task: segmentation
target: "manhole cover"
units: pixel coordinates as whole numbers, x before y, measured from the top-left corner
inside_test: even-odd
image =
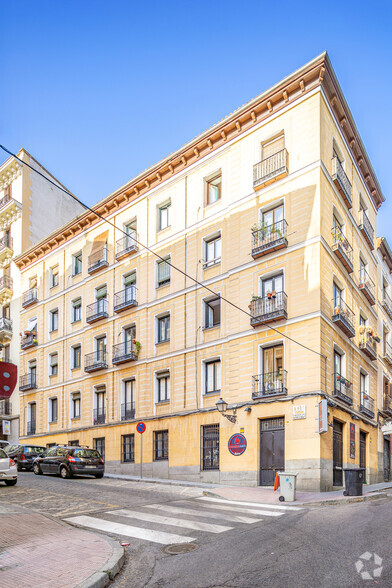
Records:
[[[178,544],[174,544],[166,546],[163,548],[163,552],[172,555],[183,554],[188,553],[194,551],[198,549],[199,545],[194,543],[182,543]]]

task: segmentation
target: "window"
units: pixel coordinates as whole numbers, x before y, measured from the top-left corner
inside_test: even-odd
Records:
[[[93,421],[94,425],[101,424],[105,423],[106,417],[106,388],[103,384],[103,386],[97,386],[95,390],[95,405],[93,417]]]
[[[359,325],[365,327],[367,326],[367,320],[368,319],[364,318],[362,314],[360,314]]]
[[[169,387],[170,381],[170,375],[169,371],[165,371],[157,374],[156,376],[157,384],[157,403],[164,402],[168,402],[170,399],[170,391]]]
[[[360,384],[361,400],[361,404],[363,404],[362,399],[364,395],[367,396],[367,374],[363,372],[360,372]]]
[[[54,376],[58,375],[58,353],[51,353],[49,357],[49,374],[50,376]]]
[[[58,309],[56,309],[49,312],[49,328],[50,332],[57,331],[58,329],[58,319],[59,313]]]
[[[57,422],[58,418],[58,399],[56,398],[51,398],[49,401],[49,407],[50,421],[51,423],[56,422]]]
[[[285,236],[284,217],[284,212],[283,205],[279,206],[264,212],[260,211],[260,231],[262,239],[267,239],[271,240],[279,238]]]
[[[205,393],[220,393],[221,389],[221,362],[219,358],[215,360],[207,361],[205,363]]]
[[[259,385],[261,385],[260,392],[265,395],[277,393],[282,393],[285,386],[285,381],[283,369],[283,345],[275,345],[277,346],[266,347],[262,349],[262,377],[260,382],[259,380]]]
[[[59,270],[58,266],[54,266],[56,267],[50,268],[49,272],[50,280],[50,288],[52,288],[58,286],[59,282]]]
[[[74,393],[76,394],[72,394],[71,401],[71,418],[74,419],[79,419],[81,414],[81,398],[80,393]]]
[[[344,368],[343,363],[343,357],[341,353],[336,350],[334,352],[334,371],[336,376],[339,375],[343,375]]]
[[[334,281],[333,286],[333,303],[335,308],[339,308],[343,299],[343,291]]]
[[[160,317],[158,317],[157,322],[157,343],[159,343],[166,342],[170,340],[170,316],[168,313],[167,315]]]
[[[68,444],[69,447],[75,446],[78,447],[79,445],[79,440],[71,440],[73,441],[69,441]]]
[[[82,252],[80,252],[72,256],[72,271],[73,277],[82,273]]]
[[[28,373],[30,374],[31,384],[35,386],[36,384],[37,367],[37,363],[35,359],[31,360],[30,360],[28,364]]]
[[[221,199],[222,174],[219,174],[211,179],[206,181],[206,205],[212,204],[212,203],[216,202]]]
[[[219,470],[219,425],[215,424],[216,425],[210,425],[202,426],[202,470]]]
[[[135,351],[135,346],[134,342],[136,339],[136,328],[135,326],[131,326],[123,329],[122,334],[123,350],[124,354],[127,354],[133,351]]]
[[[154,461],[168,460],[168,429],[163,431],[154,431]]]
[[[262,160],[264,160],[275,155],[284,149],[284,135],[275,138],[267,142],[262,145]]]
[[[163,205],[158,208],[158,229],[159,231],[164,229],[170,226],[170,216],[171,202],[170,202]]]
[[[169,283],[170,283],[170,265],[166,262],[169,261],[170,263],[170,256],[169,258],[168,256],[167,261],[161,261],[157,262],[157,287],[163,286]]]
[[[82,300],[83,299],[79,298],[72,301],[72,323],[75,322],[81,321]]]
[[[79,343],[78,345],[72,346],[71,349],[71,369],[79,369],[81,366],[81,346]]]
[[[262,293],[262,298],[269,298],[269,294],[271,294],[271,301],[275,297],[276,300],[277,295],[284,291],[284,278],[283,274],[278,274],[274,276],[261,281]]]
[[[99,438],[94,438],[93,441],[93,446],[99,453],[103,459],[104,461],[105,459],[105,438],[103,437]]]
[[[99,361],[106,361],[106,336],[96,337],[95,342],[96,359],[99,363]]]
[[[127,435],[122,435],[122,449],[121,462],[135,462],[134,441],[134,434]]]
[[[208,299],[204,301],[204,328],[207,329],[219,325],[221,320],[221,302],[220,297],[213,297],[215,298]]]
[[[124,294],[123,298],[123,302],[126,303],[132,301],[136,301],[137,298],[136,293],[136,271],[132,271],[132,272],[124,276],[123,277]]]
[[[204,268],[214,265],[221,262],[221,235],[205,240],[205,257]]]
[[[123,402],[121,406],[121,420],[129,420],[135,418],[135,379],[131,379],[123,382]]]

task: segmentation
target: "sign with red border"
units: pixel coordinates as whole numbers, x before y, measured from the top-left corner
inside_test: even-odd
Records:
[[[141,434],[145,432],[146,428],[146,426],[144,422],[139,422],[138,424],[137,422],[136,428],[137,432]]]
[[[232,455],[237,456],[242,455],[245,451],[247,446],[247,442],[245,436],[241,434],[235,434],[230,437],[230,438],[228,442],[228,447],[229,451]]]

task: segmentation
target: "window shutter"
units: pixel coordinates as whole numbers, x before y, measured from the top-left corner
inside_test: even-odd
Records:
[[[99,235],[95,238],[93,242],[92,247],[90,254],[90,258],[93,256],[99,258],[99,253],[103,254],[103,251],[107,242],[109,234],[109,231],[105,231],[105,232]]]
[[[275,154],[284,149],[284,135],[283,135],[279,137],[269,142],[268,142],[262,146],[262,158],[263,160],[268,158]]]

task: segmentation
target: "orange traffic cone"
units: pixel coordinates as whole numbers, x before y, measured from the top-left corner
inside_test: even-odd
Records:
[[[280,484],[280,480],[279,475],[280,474],[276,473],[274,485],[274,491],[275,491],[279,488]]]

